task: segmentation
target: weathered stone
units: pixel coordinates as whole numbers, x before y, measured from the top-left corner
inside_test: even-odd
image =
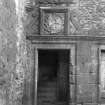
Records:
[[[82,105],[97,105],[97,103],[85,103]]]
[[[70,85],[70,101],[71,103],[75,103],[75,98],[76,98],[75,94],[76,96],[75,91],[75,85]]]
[[[33,99],[32,101],[33,91],[32,89],[33,85],[33,80],[32,76],[33,76],[31,69],[33,56],[32,55],[31,43],[30,42],[26,42],[26,36],[24,35],[37,35],[40,33],[39,30],[40,26],[39,21],[39,6],[66,6],[68,1],[64,0],[32,0],[33,4],[29,7],[25,9],[27,3],[25,0],[20,1],[20,4],[18,8],[19,12],[16,17],[16,6],[14,2],[20,0],[1,0],[0,3],[0,58],[0,105],[21,105],[22,103],[22,99],[25,100],[22,104],[28,105],[32,105]],[[73,68],[76,68],[76,74],[77,72],[76,76],[74,71],[72,74],[70,80],[70,92],[71,96],[70,98],[73,105],[75,104],[75,101],[81,105],[85,104],[88,105],[96,105],[98,88],[97,81],[98,77],[97,76],[98,61],[97,54],[97,48],[98,48],[96,44],[89,42],[83,41],[81,42],[76,42],[77,44],[77,53],[76,51],[77,57],[77,65]],[[69,21],[70,26],[68,27],[70,28],[69,33],[73,35],[78,34],[76,35],[80,34],[81,36],[86,35],[101,35],[101,36],[105,34],[105,12],[104,14],[105,8],[105,2],[100,0],[79,0],[75,0],[73,1],[69,1],[73,3],[67,5],[70,5],[70,9],[69,14],[70,14]],[[99,101],[105,103],[105,94],[103,93],[102,93]],[[77,84],[77,88],[75,91],[75,80]],[[75,95],[77,96],[77,100],[76,101],[75,99]],[[75,79],[75,75],[77,79],[76,81]],[[5,90],[2,89],[4,88]]]

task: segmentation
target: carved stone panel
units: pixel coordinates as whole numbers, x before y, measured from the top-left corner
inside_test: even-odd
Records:
[[[41,10],[41,19],[40,24],[41,22],[40,27],[40,34],[43,35],[65,35],[68,33],[67,26],[68,28],[67,22],[68,24],[67,19],[68,21],[68,16],[67,9],[55,8],[48,8],[42,7]]]
[[[46,13],[46,15],[44,19],[44,28],[43,26],[45,34],[51,34],[62,33],[60,34],[64,33],[64,13]]]

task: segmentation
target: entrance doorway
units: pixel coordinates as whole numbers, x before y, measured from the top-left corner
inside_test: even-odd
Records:
[[[58,49],[60,50],[48,49],[50,50],[45,49],[43,50],[38,50],[38,72],[37,89],[37,105],[68,105],[69,103],[69,98],[70,100],[69,93],[70,93],[69,90],[69,75],[70,67],[69,69],[70,59],[70,50]]]

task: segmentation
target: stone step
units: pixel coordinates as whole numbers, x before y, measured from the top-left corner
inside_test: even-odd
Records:
[[[49,91],[55,91],[56,90],[56,86],[51,86],[53,87],[39,87],[38,92]]]
[[[37,104],[40,105],[58,105],[54,102],[47,103],[41,102]]]
[[[55,82],[57,81],[50,81],[52,82],[47,81],[49,82],[45,81],[47,82],[43,82],[39,84],[39,86],[43,86],[43,87],[47,85],[50,86],[58,84]]]
[[[44,103],[50,103],[54,101],[55,103],[56,99],[41,99],[36,101],[39,103],[41,102]]]
[[[56,88],[57,84],[56,86],[56,81],[50,81],[52,82],[47,81],[45,82],[40,84],[40,86],[38,88],[38,96],[37,94],[38,100],[37,99],[38,105],[56,105],[54,103],[56,100]]]

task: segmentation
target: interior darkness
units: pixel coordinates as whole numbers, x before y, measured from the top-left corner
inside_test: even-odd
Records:
[[[38,58],[38,62],[39,66],[38,64],[39,68],[38,66],[39,70],[39,81],[49,80],[50,81],[55,78],[56,80],[57,76],[57,66],[58,62],[57,61],[58,55],[58,51],[54,50],[39,50],[38,56],[39,54]]]
[[[69,50],[38,50],[38,88],[40,89],[42,86],[48,88],[46,84],[50,82],[50,83],[54,83],[55,81],[56,85],[55,87],[56,89],[56,93],[55,98],[56,96],[58,101],[62,103],[63,102],[67,102],[69,95],[68,97],[69,93],[68,95],[69,91],[69,84],[68,86],[69,82],[69,52],[70,54]],[[40,95],[40,92],[39,93]]]
[[[101,50],[101,53],[105,53],[105,50]]]

